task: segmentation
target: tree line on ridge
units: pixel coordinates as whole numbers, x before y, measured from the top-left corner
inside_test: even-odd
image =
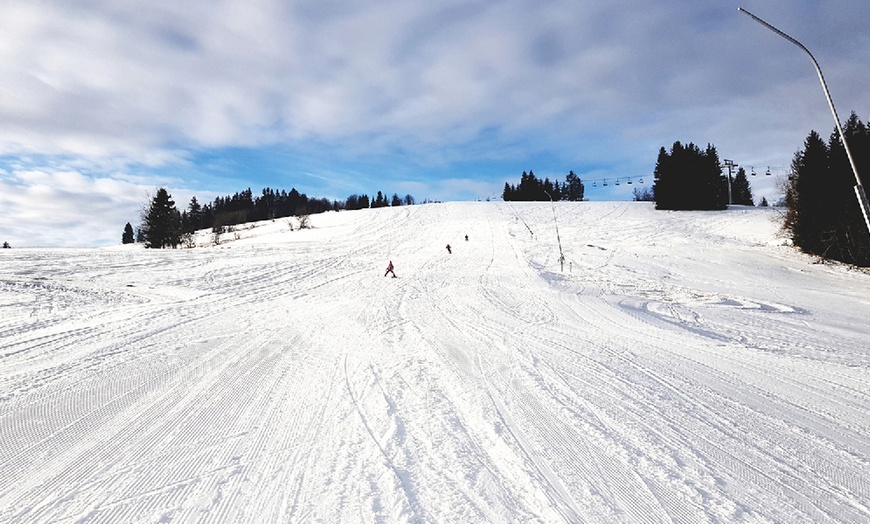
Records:
[[[234,194],[215,198],[211,204],[200,204],[194,195],[185,210],[179,212],[173,199],[165,188],[159,188],[142,213],[142,221],[135,236],[131,223],[127,223],[122,234],[122,244],[141,242],[150,248],[176,247],[182,244],[183,238],[198,230],[209,229],[216,233],[235,225],[251,222],[321,213],[327,211],[352,210],[393,206],[412,205],[416,203],[414,197],[409,194],[402,198],[395,194],[389,200],[380,190],[373,199],[365,195],[350,195],[346,201],[310,198],[293,188],[290,192],[264,188],[261,195],[254,197],[250,188]]]

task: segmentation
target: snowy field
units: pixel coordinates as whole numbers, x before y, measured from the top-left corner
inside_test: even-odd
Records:
[[[149,251],[132,245],[98,249],[0,249],[0,523],[311,522],[553,523],[870,522],[870,273],[818,262],[782,244],[774,209],[735,208],[725,212],[660,212],[647,203],[558,203],[549,203],[436,204],[314,215],[311,230],[291,230],[292,220],[258,223],[224,235],[221,246]],[[383,277],[388,260],[394,261],[398,278]],[[565,256],[564,272],[559,265],[559,239]]]

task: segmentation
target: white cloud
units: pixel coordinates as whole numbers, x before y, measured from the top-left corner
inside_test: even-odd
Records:
[[[696,2],[617,0],[605,3],[573,0],[487,2],[378,0],[363,3],[326,0],[115,1],[103,0],[27,2],[12,0],[0,19],[0,161],[12,171],[82,172],[86,189],[93,179],[110,178],[137,186],[134,176],[171,178],[171,187],[184,187],[184,167],[201,179],[208,166],[195,165],[200,152],[228,148],[284,147],[329,153],[322,162],[365,165],[398,183],[411,171],[436,168],[440,176],[453,165],[469,166],[473,161],[530,163],[549,157],[547,169],[584,171],[584,163],[603,169],[651,170],[658,147],[677,140],[715,143],[722,154],[746,162],[786,164],[811,128],[828,135],[833,125],[809,60],[800,50],[737,12],[736,6],[710,0]],[[798,2],[747,0],[744,5],[804,42],[820,60],[842,117],[854,110],[868,120],[870,43],[862,24],[870,17],[870,3],[852,0],[822,7],[808,0]],[[355,192],[344,178],[332,193]],[[443,195],[477,193],[480,188],[455,193],[442,188]],[[243,180],[249,173],[235,172],[231,176]]]
[[[158,186],[169,187],[179,209],[184,210],[194,193],[204,203],[215,197],[214,193],[173,187],[166,179],[119,174],[112,177],[90,176],[74,170],[53,170],[30,169],[26,170],[0,171],[0,235],[0,242],[8,242],[14,247],[33,247],[46,246],[75,247],[119,244],[124,225],[129,221],[135,228],[139,225],[141,212]]]

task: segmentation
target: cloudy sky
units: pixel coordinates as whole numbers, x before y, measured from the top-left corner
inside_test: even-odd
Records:
[[[776,184],[811,128],[828,136],[835,126],[810,60],[801,50],[736,10],[740,5],[803,42],[819,60],[842,120],[853,111],[870,120],[870,1],[763,0],[723,1],[456,0],[6,0],[0,20],[0,237],[15,247],[119,244],[125,222],[139,223],[141,210],[158,187],[167,187],[181,209],[195,195],[201,203],[248,188],[296,189],[313,197],[343,199],[352,194],[412,194],[418,201],[483,199],[500,194],[505,182],[517,183],[523,170],[561,181],[570,169],[583,178],[590,200],[628,199],[642,177],[648,188],[658,149],[677,141],[715,144],[721,156],[759,173],[751,179],[756,196],[776,197]]]

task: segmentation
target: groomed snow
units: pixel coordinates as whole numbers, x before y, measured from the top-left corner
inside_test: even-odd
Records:
[[[99,522],[592,522],[870,522],[870,274],[838,265],[822,264],[782,244],[775,209],[735,208],[725,212],[661,212],[646,203],[586,203],[450,203],[313,215],[311,230],[291,230],[292,219],[260,223],[223,235],[224,243],[190,249],[150,250],[128,246],[106,249],[0,249],[0,522],[46,523]],[[398,278],[383,277],[388,260],[394,261]],[[559,265],[559,240],[565,255],[564,270]]]

